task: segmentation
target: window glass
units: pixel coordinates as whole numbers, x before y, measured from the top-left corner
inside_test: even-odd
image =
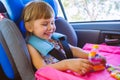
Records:
[[[105,20],[103,21],[108,20],[120,20],[120,0],[61,0],[63,6],[68,20],[69,22],[73,22],[88,21],[101,21]],[[59,16],[61,14],[60,12]]]
[[[56,1],[58,5],[57,4],[58,10],[58,15],[57,16],[59,17],[63,17],[64,19],[63,12],[62,11],[59,3],[58,0],[56,0]]]

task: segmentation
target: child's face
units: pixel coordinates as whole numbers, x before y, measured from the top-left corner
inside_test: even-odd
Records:
[[[51,38],[52,34],[55,32],[56,28],[54,20],[54,18],[49,18],[51,19],[38,19],[33,22],[33,28],[32,33],[40,38],[45,39],[47,40]]]

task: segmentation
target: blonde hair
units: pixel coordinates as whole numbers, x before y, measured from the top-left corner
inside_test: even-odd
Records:
[[[43,19],[41,18],[45,19],[48,19],[52,17],[54,17],[54,12],[52,8],[48,3],[41,1],[35,1],[33,2],[29,2],[31,3],[27,4],[23,11],[23,18],[24,22],[27,22],[38,19]]]
[[[54,12],[52,8],[48,3],[41,1],[31,1],[33,2],[29,2],[24,9],[23,12],[22,17],[25,25],[28,21],[30,23],[35,20],[40,19],[47,19],[51,18],[55,16]],[[29,33],[28,31],[27,34]]]

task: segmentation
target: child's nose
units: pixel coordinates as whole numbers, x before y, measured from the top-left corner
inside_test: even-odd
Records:
[[[54,27],[54,26],[50,24],[48,27],[48,30],[52,30]]]

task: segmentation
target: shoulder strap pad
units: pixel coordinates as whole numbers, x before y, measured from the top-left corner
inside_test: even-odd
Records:
[[[32,37],[31,35],[28,41],[29,45],[30,44],[36,49],[44,56],[46,56],[54,47],[55,46],[46,40],[42,40],[44,39],[39,38],[36,36],[32,35]]]
[[[33,35],[29,37],[28,43],[30,44],[36,49],[44,56],[46,56],[48,53],[60,60],[65,59],[65,56],[61,55],[63,54],[59,52],[60,51],[55,50],[54,45],[49,42],[46,40],[40,38],[34,35]],[[62,34],[58,33],[54,33],[52,36],[52,39],[56,40],[61,42],[66,53],[67,57],[68,58],[72,58],[73,56],[68,44],[66,40],[66,36]],[[60,55],[61,57],[62,58],[59,57]]]
[[[57,41],[61,39],[62,37],[65,41],[67,37],[64,35],[59,33],[55,33],[52,35],[52,39],[57,40]]]
[[[31,35],[28,41],[29,45],[30,44],[35,48],[44,56],[46,56],[54,47],[55,46],[46,40],[39,38],[36,36],[32,35],[32,37]],[[52,36],[53,39],[58,40],[60,39],[58,38],[64,37],[65,37],[65,36],[59,33],[54,33]]]

